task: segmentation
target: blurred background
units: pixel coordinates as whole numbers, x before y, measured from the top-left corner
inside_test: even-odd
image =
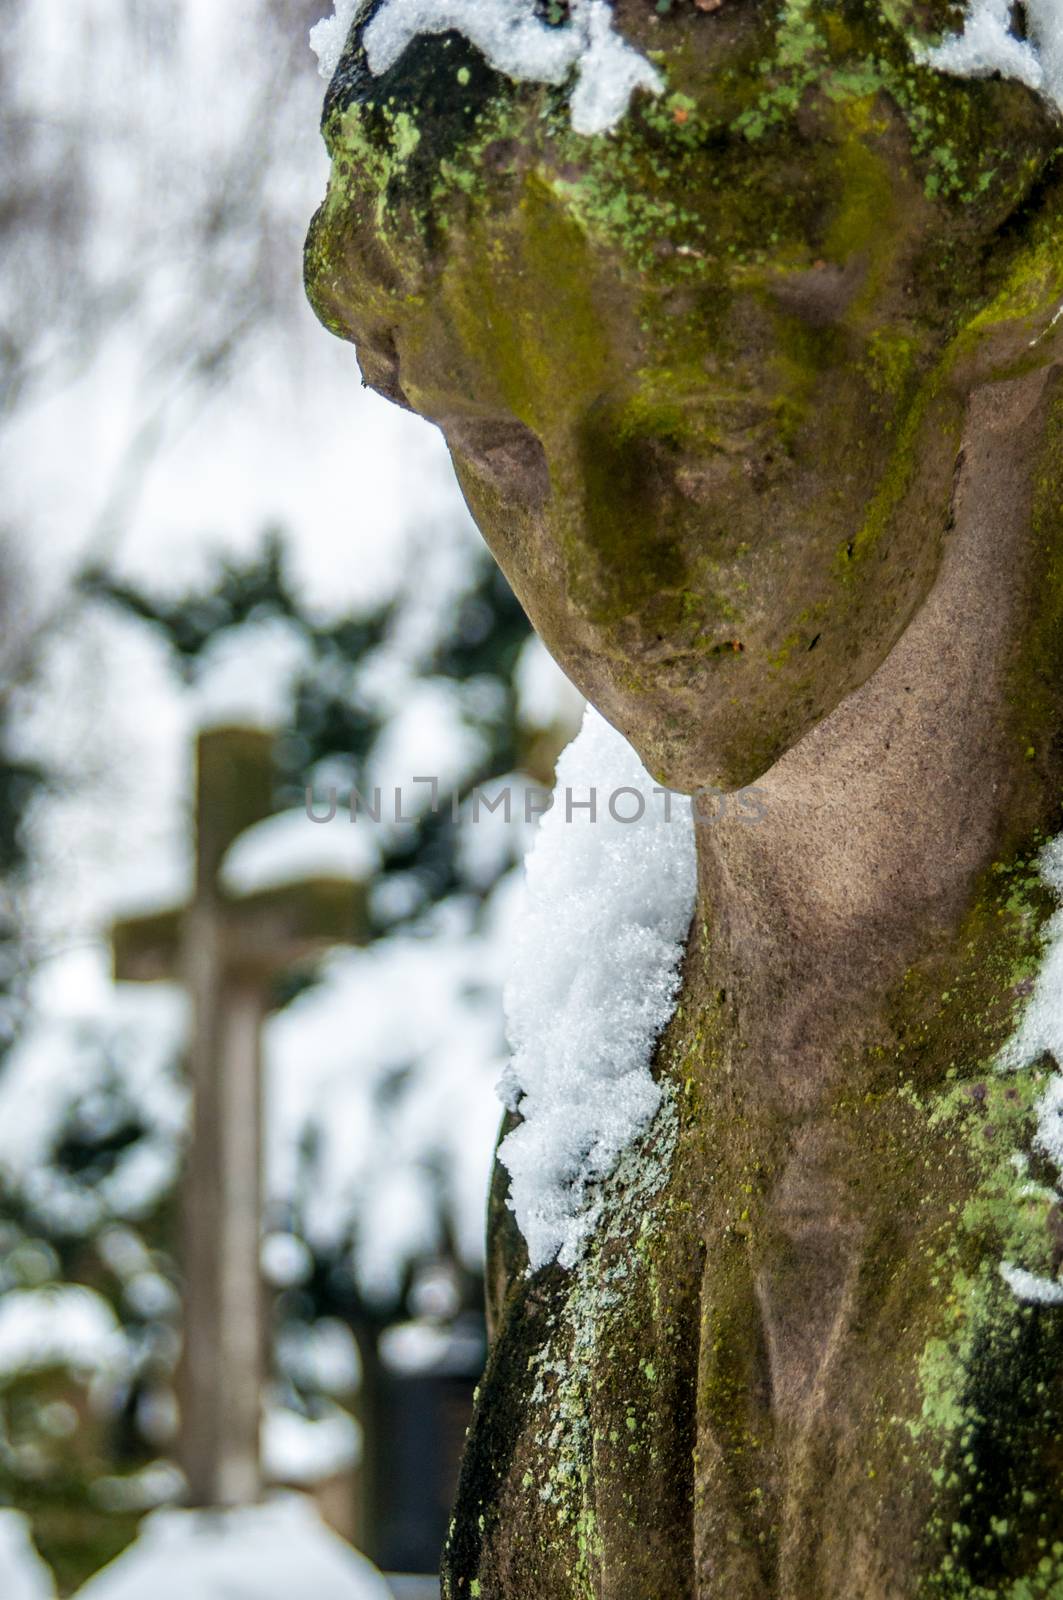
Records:
[[[500,989],[526,837],[521,786],[547,783],[580,704],[539,644],[468,519],[436,431],[362,389],[353,353],[317,326],[300,292],[301,240],[327,177],[316,125],[323,88],[305,38],[324,0],[0,0],[0,1153],[0,1505],[23,1511],[61,1595],[70,1594],[132,1539],[146,1511],[181,1499],[175,1383],[187,1286],[177,1221],[189,1124],[188,997],[178,982],[114,982],[113,923],[186,903],[195,880],[194,745],[204,729],[253,729],[269,736],[269,817],[235,839],[220,867],[230,894],[325,871],[366,884],[364,940],[275,974],[262,1038],[265,1170],[261,1263],[267,1286],[262,1446],[267,1481],[312,1493],[330,1522],[388,1570],[434,1572],[473,1391],[484,1359],[482,1215],[499,1110],[493,1091],[505,1054]],[[473,788],[512,785],[513,814],[472,815]],[[385,797],[379,823],[344,809],[352,787]]]

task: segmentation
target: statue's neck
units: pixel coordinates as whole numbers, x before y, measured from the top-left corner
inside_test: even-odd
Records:
[[[981,389],[971,399],[941,573],[924,606],[878,671],[761,779],[765,815],[757,824],[733,818],[701,829],[702,916],[712,927],[713,978],[733,993],[739,1029],[761,1072],[795,1111],[816,1103],[831,1078],[831,1067],[867,1029],[890,986],[929,948],[955,937],[983,871],[1002,854],[1020,849],[1050,823],[1060,795],[1060,696],[1056,689],[1023,690],[1039,673],[1023,661],[1024,644],[1047,604],[1035,512],[1055,382],[1043,372]],[[1042,663],[1040,679],[1060,665]]]

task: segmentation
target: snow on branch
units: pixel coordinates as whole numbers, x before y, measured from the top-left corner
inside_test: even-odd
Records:
[[[339,63],[351,26],[360,7],[360,0],[335,0],[333,15],[322,19],[310,29],[309,38],[310,48],[317,57],[321,76],[330,81]]]

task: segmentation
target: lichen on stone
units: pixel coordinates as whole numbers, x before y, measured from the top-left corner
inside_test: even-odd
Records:
[[[552,1508],[558,1524],[575,1532],[577,1595],[595,1596],[594,1567],[601,1548],[595,1519],[592,1468],[594,1449],[591,1396],[602,1380],[603,1362],[616,1331],[617,1315],[630,1297],[636,1280],[653,1269],[646,1265],[647,1233],[664,1224],[645,1209],[668,1185],[677,1143],[679,1120],[675,1091],[666,1087],[654,1123],[644,1138],[624,1151],[611,1177],[601,1186],[599,1227],[573,1270],[558,1309],[551,1317],[549,1336],[531,1358],[529,1401],[532,1437],[549,1469],[544,1480],[535,1487],[540,1500]],[[640,1426],[636,1411],[626,1413],[624,1448],[633,1451]],[[652,1385],[652,1364],[643,1363],[643,1374]]]

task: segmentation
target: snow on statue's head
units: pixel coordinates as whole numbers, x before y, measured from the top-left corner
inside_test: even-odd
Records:
[[[356,344],[366,382],[442,427],[471,510],[542,637],[576,683],[634,743],[653,773],[679,788],[751,781],[879,666],[929,591],[940,559],[967,396],[975,386],[1052,359],[1063,292],[1059,101],[1063,96],[1063,8],[1054,0],[973,0],[969,8],[942,0],[620,0],[374,0],[360,9],[345,0],[314,36],[330,79],[323,122],[333,173],[306,247],[309,296],[326,326]]]

